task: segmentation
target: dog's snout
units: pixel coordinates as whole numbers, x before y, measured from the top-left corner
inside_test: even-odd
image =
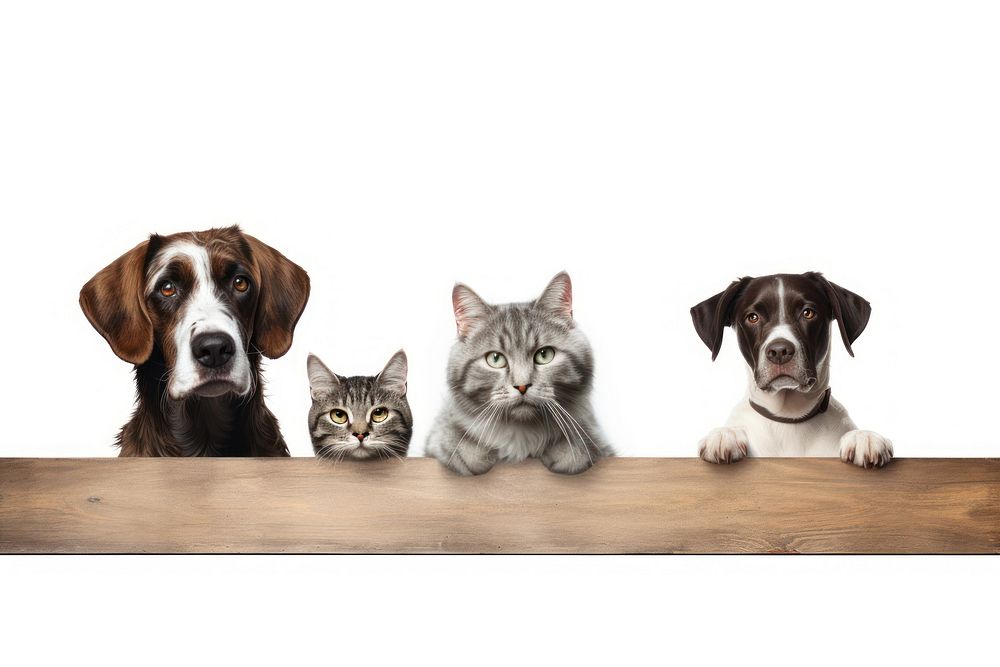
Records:
[[[229,335],[222,333],[205,333],[196,335],[192,341],[192,353],[198,363],[207,368],[218,368],[223,366],[231,360],[235,353],[235,342]]]
[[[767,360],[776,365],[782,365],[789,362],[794,356],[795,352],[795,346],[791,341],[779,338],[774,340],[767,346],[765,351]]]

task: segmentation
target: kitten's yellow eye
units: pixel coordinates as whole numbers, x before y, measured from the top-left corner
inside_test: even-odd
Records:
[[[493,351],[495,352],[489,352],[486,356],[486,360],[489,366],[496,368],[503,368],[507,366],[507,361],[503,354]]]
[[[233,286],[235,290],[242,293],[248,291],[250,284],[249,279],[244,276],[240,275],[235,277],[233,282]]]
[[[816,316],[816,312],[811,308],[807,308],[803,310],[802,315],[806,320],[811,320]]]
[[[545,365],[549,363],[553,360],[556,351],[551,347],[547,346],[539,349],[534,356],[534,363],[540,365]]]
[[[167,297],[173,297],[177,292],[175,285],[171,282],[167,281],[162,283],[159,287],[159,292],[162,296]]]
[[[751,324],[756,324],[760,319],[758,313],[751,313],[746,317],[746,321]]]
[[[385,421],[389,414],[389,411],[384,407],[377,407],[372,411],[371,416],[371,420],[377,423]]]
[[[330,412],[330,419],[336,424],[344,424],[348,421],[348,417],[347,413],[343,410],[339,409],[335,409]]]

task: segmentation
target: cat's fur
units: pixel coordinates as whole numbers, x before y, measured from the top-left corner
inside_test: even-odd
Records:
[[[307,364],[312,402],[309,418],[310,435],[316,456],[331,460],[406,457],[412,433],[412,416],[406,396],[407,386],[407,361],[405,353],[400,349],[388,362],[382,372],[375,376],[344,377],[331,372],[318,357],[310,354]],[[373,414],[378,407],[388,410],[388,416],[381,422],[375,421]],[[334,410],[346,412],[347,420],[342,424],[334,423]]]
[[[552,279],[542,295],[533,302],[489,305],[467,286],[458,283],[453,290],[453,304],[459,336],[451,351],[447,374],[449,396],[429,435],[425,451],[456,472],[466,475],[486,473],[497,461],[516,462],[531,457],[540,459],[553,472],[573,474],[589,469],[599,457],[613,455],[613,449],[605,442],[590,404],[594,365],[591,346],[573,320],[571,280],[565,272]],[[485,360],[488,353],[499,352],[505,357],[506,367],[494,368]],[[536,353],[549,346],[555,352],[549,363],[536,363]]]

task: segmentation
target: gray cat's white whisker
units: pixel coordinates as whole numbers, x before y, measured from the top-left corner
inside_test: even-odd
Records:
[[[562,417],[553,409],[551,405],[547,404],[545,405],[550,411],[563,437],[567,443],[570,454],[573,459],[577,458],[576,451],[576,447],[572,436],[568,433],[566,424]]]
[[[568,423],[565,419],[555,408],[552,402],[550,400],[544,404],[552,416],[558,427],[563,437],[571,447],[575,447],[575,442],[570,432]]]
[[[487,403],[479,412],[478,416],[466,427],[463,429],[466,435],[465,435],[460,443],[464,442],[465,438],[473,435],[473,432],[476,428],[478,423],[480,425],[488,420],[490,416],[499,406],[494,403]]]
[[[581,459],[585,452],[592,465],[592,463],[586,442],[582,440],[578,443],[574,436],[580,437],[575,431],[573,426],[565,417],[565,415],[559,412],[558,405],[553,405],[554,412],[559,415],[561,421],[565,427],[564,434],[566,437],[571,449],[574,450],[574,457],[577,456],[578,450],[582,449],[584,451],[578,453]]]
[[[492,426],[489,433],[482,443],[489,447],[494,442],[493,439],[498,423],[506,417],[507,409],[505,405],[501,404],[499,407],[498,414],[493,420]]]
[[[471,430],[469,435],[475,437],[476,441],[480,443],[488,443],[488,438],[487,434],[497,418],[502,413],[502,405],[498,403],[493,403],[492,408],[484,420],[479,426],[478,438]]]
[[[475,440],[472,433],[475,429],[477,422],[487,423],[488,419],[498,407],[496,404],[488,403],[478,412],[480,413],[469,426],[463,429],[464,435],[457,445],[453,448],[446,464],[449,465],[452,461],[459,448],[470,436]]]
[[[581,441],[581,445],[592,463],[593,461],[590,451],[590,447],[587,442],[588,439],[596,445],[593,440],[582,426],[578,422],[575,417],[556,401],[554,399],[550,402],[555,408],[561,412],[568,422],[576,432]]]
[[[576,418],[557,401],[552,398],[551,402],[569,421],[573,426],[575,431],[580,435],[581,439],[585,444],[588,439],[592,443],[596,444]]]

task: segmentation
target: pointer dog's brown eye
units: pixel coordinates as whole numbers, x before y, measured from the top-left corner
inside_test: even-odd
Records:
[[[756,324],[759,320],[760,319],[758,314],[754,313],[750,313],[746,318],[746,321],[751,324]]]
[[[810,320],[815,317],[816,313],[813,309],[809,308],[805,308],[802,313],[802,315],[806,320]]]
[[[244,276],[236,276],[233,282],[234,289],[241,293],[245,292],[249,289],[250,283],[248,279]]]
[[[167,281],[162,283],[159,287],[159,292],[162,296],[167,297],[171,297],[175,296],[177,292],[176,288],[172,282]]]

